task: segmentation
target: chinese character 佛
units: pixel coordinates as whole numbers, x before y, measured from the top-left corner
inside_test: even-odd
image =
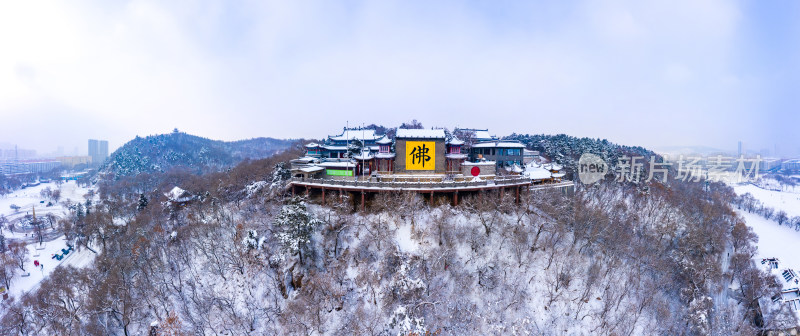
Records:
[[[430,161],[431,157],[428,155],[429,149],[423,144],[414,148],[411,153],[412,159],[412,164],[421,163],[423,168],[425,166],[425,162]]]

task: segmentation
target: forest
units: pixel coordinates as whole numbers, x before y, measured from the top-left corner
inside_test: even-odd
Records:
[[[0,334],[17,335],[190,335],[195,334],[240,335],[248,334],[333,335],[487,334],[750,335],[795,325],[794,316],[782,306],[768,304],[780,288],[775,279],[752,263],[757,238],[731,207],[738,200],[730,188],[720,183],[705,184],[679,181],[636,183],[607,181],[591,186],[579,186],[571,196],[547,190],[524,193],[519,201],[493,193],[466,198],[455,208],[446,202],[431,204],[414,193],[380,193],[371,201],[366,211],[357,211],[347,194],[326,206],[286,193],[287,161],[297,156],[298,147],[265,159],[244,161],[228,170],[200,175],[182,168],[97,181],[98,198],[75,207],[55,225],[78,250],[88,249],[97,256],[89,267],[58,267],[34,292],[3,302]],[[164,195],[177,185],[193,196],[189,202],[173,203]]]

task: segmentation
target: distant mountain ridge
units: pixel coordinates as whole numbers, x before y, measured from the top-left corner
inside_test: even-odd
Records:
[[[258,159],[270,156],[291,147],[296,141],[261,137],[257,138],[227,142],[218,140],[213,140],[177,131],[167,134],[153,135],[142,138],[138,136],[113,152],[99,170],[101,174],[117,179],[142,173],[164,172],[176,167],[183,166],[198,173],[213,171],[232,166],[245,159]]]

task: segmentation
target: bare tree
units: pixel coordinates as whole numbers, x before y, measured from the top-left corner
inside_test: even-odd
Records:
[[[4,285],[6,289],[9,289],[11,281],[17,273],[17,265],[16,261],[10,253],[0,253],[0,280]]]
[[[21,241],[15,241],[9,244],[9,252],[16,264],[16,266],[20,268],[20,270],[25,271],[24,265],[29,261],[29,252],[27,248],[25,243]]]
[[[787,213],[785,211],[781,210],[775,214],[775,220],[779,223],[777,224],[782,225],[787,221],[788,217]]]

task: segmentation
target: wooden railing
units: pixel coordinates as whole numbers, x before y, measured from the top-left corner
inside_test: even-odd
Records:
[[[490,186],[519,185],[530,184],[530,178],[516,176],[508,177],[501,177],[497,176],[492,180],[470,181],[387,181],[354,180],[334,179],[321,179],[293,177],[291,181],[306,184],[314,184],[336,186],[341,186],[367,188],[422,188],[426,189],[475,187]]]

